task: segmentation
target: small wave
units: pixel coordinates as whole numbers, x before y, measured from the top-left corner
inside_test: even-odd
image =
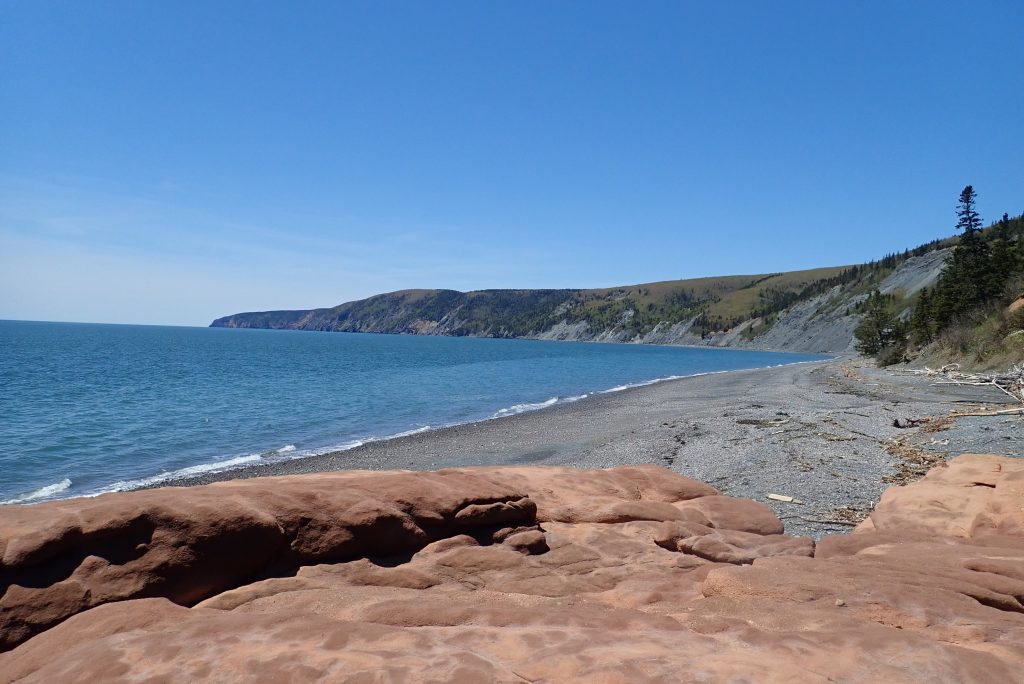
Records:
[[[363,440],[362,438],[341,444],[302,450],[291,457],[289,460],[292,460],[309,456],[317,456],[335,452],[346,451],[356,448],[370,441],[375,441],[371,439]]]
[[[559,397],[553,397],[543,402],[535,403],[527,403],[517,404],[507,408],[503,408],[494,413],[492,418],[500,418],[519,414],[524,412],[538,410],[554,405],[559,401]]]
[[[328,446],[312,449],[308,449],[297,452],[292,458],[301,458],[309,456],[315,456],[351,450],[369,443],[384,441],[423,433],[435,429],[434,427],[427,425],[405,431],[384,436],[378,437],[367,437],[346,442],[341,444]]]
[[[380,438],[381,441],[386,440],[409,436],[422,433],[431,430],[431,426],[428,425],[391,435],[386,437]]]
[[[694,377],[692,376],[678,376],[674,375],[670,376],[633,383],[624,384],[600,391],[601,394],[605,394],[618,392],[638,387],[648,386],[670,380],[680,379],[684,377]],[[698,376],[703,374],[694,374]]]
[[[89,497],[105,493],[125,491],[147,487],[169,481],[243,468],[258,462],[270,463],[347,451],[370,443],[410,436],[437,429],[437,427],[426,425],[398,433],[377,437],[369,436],[340,444],[310,449],[298,449],[293,443],[261,453],[245,455],[188,467],[145,478],[117,482],[103,489],[82,495]],[[542,402],[517,404],[497,410],[489,420],[507,417],[550,407],[560,403],[572,403],[595,395],[614,393],[638,387],[643,387],[670,380],[733,372],[746,369],[731,369],[701,372],[685,375],[674,375],[620,385],[607,389],[561,398],[556,396]],[[57,483],[7,501],[0,501],[0,504],[21,503],[53,496],[68,489],[72,481],[66,479]],[[807,360],[760,367],[758,368],[776,368],[784,366],[820,362],[820,360]],[[439,427],[452,427],[473,423],[480,419],[446,424]]]
[[[8,500],[0,501],[0,505],[11,504],[25,503],[42,500],[53,496],[69,489],[72,483],[70,479],[66,478],[58,482],[45,486],[26,494]]]
[[[91,493],[90,497],[105,493],[126,491],[143,488],[164,482],[199,475],[219,472],[232,469],[246,464],[261,460],[262,456],[258,454],[249,454],[219,461],[191,466],[172,471],[162,473],[150,477],[117,482],[101,490]]]
[[[817,363],[828,359],[814,359],[812,360],[787,362],[768,366],[759,366],[748,368],[725,369],[721,370],[699,372],[683,375],[672,375],[634,383],[630,383],[617,386],[604,390],[598,391],[597,394],[604,394],[620,392],[629,389],[647,386],[660,383],[667,381],[738,372],[779,368],[794,365]]]

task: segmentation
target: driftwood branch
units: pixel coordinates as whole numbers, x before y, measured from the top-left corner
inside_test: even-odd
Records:
[[[1011,409],[985,412],[962,412],[953,414],[957,417],[965,416],[970,417],[1008,416],[1011,415],[1024,415],[1024,408],[1015,408]]]
[[[788,515],[786,516],[780,516],[780,520],[794,519],[798,519],[806,522],[819,524],[856,527],[860,523],[840,520],[831,520],[811,518],[798,515]]]
[[[1017,401],[1024,403],[1024,364],[1016,364],[1003,373],[989,374],[961,372],[959,364],[950,364],[936,370],[926,367],[922,370],[909,370],[904,372],[911,374],[937,378],[933,385],[992,386]]]

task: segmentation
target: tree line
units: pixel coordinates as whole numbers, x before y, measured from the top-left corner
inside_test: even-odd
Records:
[[[865,315],[855,332],[858,350],[886,364],[901,361],[909,351],[927,345],[951,330],[977,327],[993,316],[1009,326],[1016,322],[1002,319],[1006,306],[1024,293],[1024,214],[1013,218],[1004,213],[1000,220],[985,228],[977,207],[977,194],[970,184],[961,191],[956,210],[959,238],[934,286],[922,289],[910,303],[894,295],[873,291],[859,308]]]

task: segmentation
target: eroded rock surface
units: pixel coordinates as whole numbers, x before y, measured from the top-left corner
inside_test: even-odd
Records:
[[[0,633],[9,652],[0,654],[0,681],[51,682],[154,681],[380,682],[895,681],[1020,682],[1024,654],[1024,462],[995,457],[963,456],[914,485],[891,490],[856,533],[813,541],[782,534],[782,522],[760,503],[726,497],[707,486],[653,466],[584,471],[562,468],[488,468],[416,473],[338,473],[236,481],[187,489],[165,489],[22,507],[0,507]]]

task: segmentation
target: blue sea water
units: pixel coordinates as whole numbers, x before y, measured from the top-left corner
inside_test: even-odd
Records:
[[[134,488],[173,477],[350,448],[370,440],[447,425],[501,417],[657,379],[812,360],[819,356],[717,349],[537,341],[173,327],[0,321],[0,503],[20,503]]]

